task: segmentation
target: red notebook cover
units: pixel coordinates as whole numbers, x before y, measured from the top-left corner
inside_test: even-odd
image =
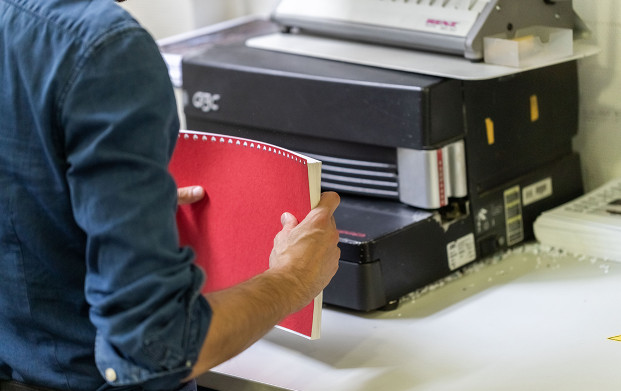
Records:
[[[282,228],[280,217],[283,212],[291,212],[300,222],[318,201],[320,194],[320,162],[272,145],[247,139],[203,132],[181,131],[169,167],[178,187],[201,185],[205,190],[205,198],[197,203],[178,206],[177,221],[181,245],[190,245],[196,253],[195,263],[205,271],[206,279],[203,292],[221,290],[246,280],[268,269],[274,237]],[[321,312],[321,295],[304,309],[284,319],[280,327],[312,339],[318,338]]]

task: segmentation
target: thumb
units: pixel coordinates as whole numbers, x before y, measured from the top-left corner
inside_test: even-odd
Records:
[[[286,212],[281,215],[281,223],[283,227],[283,229],[291,229],[295,227],[298,223],[298,222],[295,216],[288,212]]]

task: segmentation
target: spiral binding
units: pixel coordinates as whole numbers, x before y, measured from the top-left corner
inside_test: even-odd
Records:
[[[273,152],[273,153],[306,165],[307,164],[306,160],[289,152],[268,144],[264,144],[259,142],[220,135],[212,135],[204,134],[202,135],[186,133],[179,133],[178,138],[183,134],[183,139],[186,140],[209,142],[218,142],[222,144],[252,148],[260,151]]]

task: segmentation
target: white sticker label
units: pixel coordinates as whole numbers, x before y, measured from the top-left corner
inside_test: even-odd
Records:
[[[553,193],[552,179],[549,177],[545,179],[530,185],[523,188],[522,193],[522,201],[524,207],[551,196]]]
[[[447,246],[448,263],[451,270],[455,270],[476,259],[476,254],[474,234],[471,233],[455,241],[448,243]]]
[[[524,230],[522,214],[522,204],[520,186],[515,186],[504,191],[504,197],[505,214],[506,232],[506,237],[507,245],[511,246],[522,241],[524,238]]]

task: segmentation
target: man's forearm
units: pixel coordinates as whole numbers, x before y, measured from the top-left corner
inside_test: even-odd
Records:
[[[269,270],[264,273],[236,286],[220,291],[207,294],[206,297],[212,308],[213,314],[209,330],[200,352],[199,359],[192,372],[191,377],[195,377],[240,353],[258,340],[289,314],[309,303],[314,298],[296,297],[296,280],[281,272]]]

